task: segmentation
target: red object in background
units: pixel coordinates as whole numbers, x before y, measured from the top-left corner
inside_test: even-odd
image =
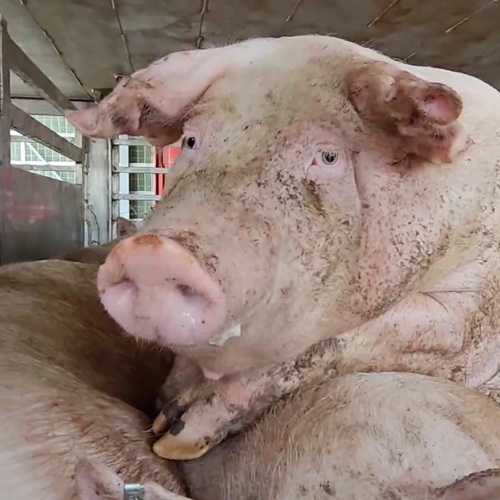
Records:
[[[160,168],[170,168],[170,167],[179,153],[181,148],[173,146],[169,146],[164,148],[155,148],[155,167]],[[156,185],[155,194],[162,195],[165,185],[164,186],[165,178],[164,174],[156,174]]]

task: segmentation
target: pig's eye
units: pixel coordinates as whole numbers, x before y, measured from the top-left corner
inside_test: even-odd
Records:
[[[183,139],[182,143],[182,147],[184,147],[190,149],[195,149],[197,145],[197,141],[195,137],[191,136],[185,136]]]
[[[328,166],[332,166],[336,164],[339,160],[340,156],[338,152],[334,151],[321,151],[319,157],[320,155],[320,160],[323,165]]]

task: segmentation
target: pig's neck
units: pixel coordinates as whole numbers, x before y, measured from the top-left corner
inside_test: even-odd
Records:
[[[500,256],[493,250],[485,250],[483,255],[463,264],[455,266],[453,256],[436,262],[423,274],[410,291],[404,293],[402,297],[380,314],[359,327],[338,337],[344,346],[338,372],[367,371],[404,371],[422,373],[454,380],[472,387],[477,387],[491,379],[497,373],[500,354],[500,301],[499,297],[500,269]]]

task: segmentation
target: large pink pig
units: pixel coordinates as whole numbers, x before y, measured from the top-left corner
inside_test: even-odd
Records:
[[[167,346],[179,354],[172,378],[166,383],[164,397],[169,401],[155,425],[171,429],[154,447],[161,456],[186,460],[200,455],[300,385],[315,383],[330,372],[397,370],[430,374],[500,395],[500,383],[495,381],[500,363],[500,301],[498,290],[500,271],[500,212],[497,208],[500,147],[500,93],[471,76],[433,68],[409,66],[344,40],[319,35],[255,40],[219,48],[173,54],[121,81],[111,95],[96,108],[67,114],[74,125],[88,136],[110,138],[120,133],[145,136],[161,147],[184,136],[182,150],[174,166],[168,192],[141,231],[117,244],[99,271],[98,285],[104,307],[131,335]]]

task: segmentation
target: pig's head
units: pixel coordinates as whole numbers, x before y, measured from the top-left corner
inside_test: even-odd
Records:
[[[136,233],[138,229],[134,222],[130,220],[123,217],[118,217],[116,221],[116,227],[117,237],[120,238],[132,235]]]
[[[464,138],[456,122],[462,107],[460,98],[451,88],[419,79],[377,53],[335,38],[310,36],[276,39],[257,39],[227,47],[172,54],[122,82],[97,108],[66,114],[71,122],[86,135],[109,138],[118,134],[143,135],[162,147],[183,136],[182,148],[167,184],[168,188],[141,232],[117,245],[100,270],[98,284],[104,307],[126,330],[137,337],[152,340],[209,364],[217,350],[239,342],[249,350],[267,343],[270,349],[252,365],[290,358],[322,338],[335,336],[367,320],[352,301],[358,282],[367,189],[365,172],[407,168],[419,163],[448,161],[460,149]],[[207,370],[226,373],[249,368],[241,365]]]

